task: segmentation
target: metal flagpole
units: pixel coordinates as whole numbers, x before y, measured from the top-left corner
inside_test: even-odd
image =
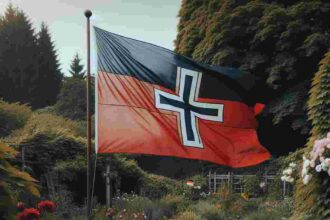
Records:
[[[86,10],[85,13],[84,13],[87,19],[87,68],[86,89],[86,98],[87,104],[86,102],[87,122],[87,220],[91,220],[91,188],[90,190],[91,184],[90,178],[91,176],[91,122],[90,101],[90,80],[91,76],[90,69],[90,17],[92,16],[92,12],[90,10]]]

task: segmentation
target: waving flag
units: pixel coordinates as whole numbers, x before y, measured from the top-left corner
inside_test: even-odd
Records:
[[[147,43],[114,34],[95,27],[95,31],[97,46],[98,70],[97,78],[97,109],[96,126],[97,134],[96,139],[97,145],[96,149],[98,153],[132,153],[171,156],[210,161],[216,163],[236,167],[240,167],[254,165],[267,160],[270,156],[269,152],[260,144],[256,133],[255,104],[250,91],[253,86],[255,80],[253,76],[242,72],[236,69],[204,65],[166,49]]]

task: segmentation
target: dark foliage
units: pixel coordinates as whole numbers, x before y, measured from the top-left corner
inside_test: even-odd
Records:
[[[68,118],[76,120],[85,120],[86,116],[86,82],[81,79],[71,77],[66,79],[63,83],[63,85],[58,96],[58,100],[55,106],[56,111],[61,115]],[[95,105],[91,105],[92,111],[93,113],[94,106]],[[94,95],[93,88],[92,87],[91,91]],[[93,103],[93,99],[92,101],[91,103]]]
[[[86,72],[84,70],[83,72],[84,67],[81,63],[80,64],[81,60],[77,52],[74,57],[72,61],[70,66],[70,70],[69,71],[73,78],[80,79],[84,79],[85,77]]]
[[[7,9],[3,17],[0,18],[0,95],[5,101],[14,102],[18,101],[24,103],[29,103],[34,109],[55,103],[62,76],[60,72],[53,44],[52,43],[49,34],[45,25],[43,25],[40,33],[37,37],[30,22],[22,10],[17,9],[10,5]]]
[[[261,78],[261,85],[256,96],[268,105],[260,119],[260,131],[267,131],[267,136],[261,132],[261,141],[276,154],[283,154],[302,146],[306,140],[310,126],[307,120],[305,103],[308,95],[309,83],[323,55],[330,46],[329,34],[330,24],[328,17],[330,16],[330,4],[325,1],[269,1],[261,0],[257,1],[235,0],[226,1],[214,0],[207,0],[203,1],[197,0],[190,1],[184,0],[179,13],[180,21],[178,27],[178,33],[176,41],[176,50],[180,53],[200,61],[212,64],[236,67],[249,72]],[[268,131],[276,131],[270,135]]]

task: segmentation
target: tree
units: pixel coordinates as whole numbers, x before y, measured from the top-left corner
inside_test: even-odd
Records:
[[[329,32],[330,28],[330,4],[323,0],[309,1],[277,1],[261,0],[257,1],[235,0],[226,1],[216,0],[183,0],[179,14],[180,18],[176,43],[176,51],[199,61],[211,64],[236,67],[260,77],[261,82],[258,94],[260,100],[267,104],[265,111],[260,117],[260,127],[259,131],[262,143],[271,149],[275,149],[272,153],[276,155],[286,153],[304,145],[307,138],[310,125],[307,119],[306,101],[308,97],[309,83],[318,67],[318,62],[330,46]]]
[[[47,28],[45,24],[42,25],[40,33],[37,35],[35,34],[31,24],[23,11],[9,5],[3,17],[0,18],[0,96],[6,101],[28,103],[34,108],[38,108],[54,104],[61,84],[62,76],[60,71],[55,49]]]
[[[34,82],[35,89],[31,91],[33,91],[31,105],[38,108],[55,104],[57,99],[57,96],[59,92],[62,81],[63,76],[60,70],[55,48],[48,30],[47,26],[43,23],[42,23],[40,32],[38,34],[37,44],[38,48],[38,58],[37,62],[38,68],[37,77]]]
[[[37,68],[36,64],[37,50],[37,46],[36,37],[32,28],[31,24],[24,13],[10,5],[9,5],[4,15],[0,20],[0,95],[7,101],[14,102],[19,101],[25,103],[31,102],[31,85],[33,85],[33,81],[37,76]]]
[[[81,60],[78,54],[79,53],[76,53],[72,61],[70,66],[70,70],[69,71],[73,78],[79,79],[83,79],[87,76],[85,76],[86,72],[82,70],[84,69],[84,67],[81,63],[80,65]]]
[[[58,100],[55,106],[56,112],[61,115],[70,119],[77,120],[86,120],[86,83],[84,80],[71,77],[65,80],[62,87],[58,97]],[[91,80],[91,109],[92,115],[94,112],[94,80]]]

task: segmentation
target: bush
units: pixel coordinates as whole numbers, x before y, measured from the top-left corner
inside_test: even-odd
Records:
[[[180,213],[172,219],[175,220],[202,220],[202,217],[194,212],[192,211],[186,211],[182,213]]]
[[[278,175],[267,187],[268,198],[272,200],[278,200],[282,198],[283,198],[281,187],[282,187],[282,182]]]
[[[220,215],[220,209],[218,208],[214,205],[207,201],[199,201],[198,203],[192,206],[191,205],[191,210],[195,211],[194,212],[199,214],[202,218],[202,219],[209,220],[221,220],[222,218]]]
[[[143,186],[141,190],[143,195],[148,197],[151,198],[160,198],[168,194],[181,194],[182,192],[182,185],[180,182],[173,179],[162,176],[152,174],[148,174],[143,180]]]
[[[179,210],[183,210],[187,207],[190,202],[190,201],[186,199],[182,196],[178,195],[174,195],[168,194],[170,195],[167,195],[160,200],[160,204],[161,203],[170,207],[175,212]]]
[[[0,138],[3,137],[8,136],[12,131],[23,127],[26,123],[32,113],[31,108],[26,105],[22,105],[18,103],[8,103],[1,100],[0,101]]]
[[[253,176],[249,176],[244,178],[243,183],[244,187],[244,191],[247,192],[250,197],[258,197],[260,193],[260,181],[258,177],[254,175]]]
[[[62,134],[84,137],[85,135],[81,136],[81,133],[77,123],[68,119],[63,118],[63,117],[48,113],[33,113],[29,119],[26,123],[24,127],[12,133],[11,138],[15,139],[19,138],[20,140],[34,135],[34,134],[42,132],[51,133],[64,133]]]

